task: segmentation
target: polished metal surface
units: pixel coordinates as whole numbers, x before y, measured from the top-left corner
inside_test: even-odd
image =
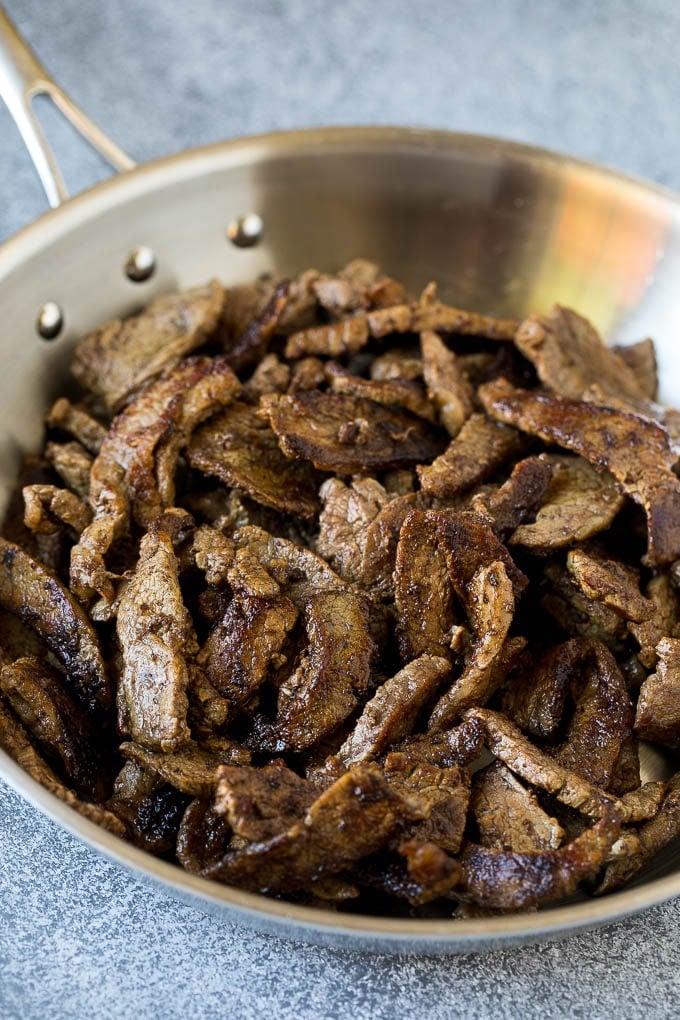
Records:
[[[50,205],[55,207],[68,198],[67,188],[55,158],[32,107],[32,100],[37,96],[44,95],[50,98],[61,112],[86,141],[109,162],[113,168],[122,172],[134,168],[134,162],[94,124],[67,94],[50,76],[42,64],[20,35],[4,10],[0,6],[0,97],[4,100],[20,131],[42,182]]]

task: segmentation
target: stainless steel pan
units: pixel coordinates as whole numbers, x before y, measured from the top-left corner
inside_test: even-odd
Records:
[[[21,451],[38,448],[47,401],[64,387],[72,339],[107,318],[129,313],[163,290],[195,284],[216,275],[228,282],[249,280],[268,268],[287,275],[313,265],[330,269],[359,254],[374,259],[415,288],[434,278],[453,302],[491,313],[518,316],[557,301],[572,305],[591,317],[608,338],[627,340],[652,334],[659,346],[664,398],[680,402],[680,198],[653,186],[563,156],[501,140],[443,132],[385,128],[347,128],[284,133],[222,143],[136,168],[69,100],[30,53],[0,9],[0,90],[22,131],[55,209],[0,248],[0,288],[2,371],[0,378],[0,495],[6,501]],[[172,894],[229,918],[281,935],[351,948],[424,953],[467,951],[553,937],[611,921],[680,894],[680,852],[668,851],[635,887],[600,900],[576,903],[527,915],[461,921],[394,919],[344,915],[277,902],[205,881],[129,846],[83,819],[35,783],[5,755],[0,752],[0,777],[82,841]],[[44,91],[122,174],[69,201],[56,165],[30,109],[32,96]],[[665,775],[672,764],[649,752],[644,761],[645,779]]]

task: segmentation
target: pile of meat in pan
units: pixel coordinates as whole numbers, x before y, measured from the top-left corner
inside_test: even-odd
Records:
[[[680,743],[680,486],[676,472],[679,415],[656,405],[656,367],[652,342],[608,350],[588,321],[561,306],[518,323],[461,311],[440,302],[432,284],[417,298],[366,260],[356,260],[335,276],[310,270],[292,281],[266,280],[226,290],[218,283],[160,298],[136,317],[106,324],[79,341],[71,368],[81,393],[50,408],[43,454],[28,458],[0,540],[0,744],[28,773],[75,809],[150,852],[221,883],[336,909],[471,914],[526,909],[585,890],[598,894],[618,888],[680,832],[680,779],[641,783],[639,741],[661,744],[668,761]]]

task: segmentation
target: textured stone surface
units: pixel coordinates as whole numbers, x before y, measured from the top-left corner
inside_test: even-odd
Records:
[[[53,72],[100,125],[138,160],[239,134],[321,123],[408,123],[493,133],[551,146],[680,188],[680,134],[678,130],[680,6],[663,0],[571,0],[506,0],[498,4],[437,0],[419,6],[405,0],[333,3],[308,0],[193,1],[182,5],[155,0],[8,0],[7,8]],[[607,1017],[648,1018],[673,1016],[680,983],[680,901],[657,908],[626,922],[562,942],[486,955],[428,959],[375,957],[283,943],[227,924],[146,888],[117,867],[104,862],[0,785],[0,1016],[8,1018],[155,1017],[319,1018],[482,1017]],[[7,112],[0,108],[0,239],[8,236],[42,212],[45,200]],[[74,191],[95,179],[102,170],[50,114],[46,121]]]

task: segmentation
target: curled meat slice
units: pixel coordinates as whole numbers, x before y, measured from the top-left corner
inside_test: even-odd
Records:
[[[100,771],[102,762],[98,747],[101,742],[101,734],[98,739],[91,716],[70,694],[61,676],[45,662],[31,658],[20,658],[0,670],[0,690],[48,759],[58,762],[69,783],[83,796],[100,799],[103,793]]]
[[[553,646],[535,658],[531,667],[525,670],[509,684],[503,696],[502,707],[511,720],[525,732],[545,740],[555,738],[561,725],[569,690],[580,675],[584,662],[590,656],[592,644],[584,639],[576,638]]]
[[[656,402],[658,390],[658,378],[656,353],[653,340],[648,337],[636,343],[621,345],[614,345],[613,350],[627,365],[632,370],[639,385],[648,399]]]
[[[330,384],[330,390],[334,393],[364,397],[382,405],[400,407],[430,422],[436,422],[436,414],[421,385],[416,381],[401,379],[375,380],[353,375],[334,362],[326,364],[325,374]]]
[[[138,563],[133,576],[126,584],[120,598],[116,627],[123,660],[123,669],[118,688],[118,712],[120,733],[131,735],[133,740],[153,750],[175,751],[189,740],[189,728],[187,722],[189,671],[186,656],[197,650],[190,618],[184,604],[178,578],[178,566],[170,536],[160,527],[146,534],[142,540]]]
[[[87,802],[79,799],[74,792],[62,783],[37,752],[24,728],[14,714],[0,700],[0,746],[30,777],[84,817],[112,833],[121,837],[125,835],[125,825],[113,812],[97,804]]]
[[[668,574],[660,573],[650,579],[646,588],[646,598],[653,606],[653,613],[641,623],[629,622],[628,629],[640,646],[639,660],[647,669],[651,669],[656,665],[658,644],[665,637],[680,637],[680,598]]]
[[[228,486],[237,488],[257,502],[281,511],[313,518],[318,510],[317,488],[318,480],[307,464],[292,460],[284,456],[268,423],[260,418],[255,409],[241,402],[234,402],[195,431],[186,449],[186,458],[190,466],[217,477]]]
[[[624,497],[613,479],[608,475],[599,474],[587,461],[579,457],[564,455],[545,454],[541,456],[553,471],[544,499],[533,523],[521,523],[510,537],[509,544],[522,546],[535,553],[542,554],[588,539],[609,527],[623,505]]]
[[[217,774],[217,787],[213,803],[213,809],[227,818],[231,827],[236,834],[251,842],[259,842],[273,838],[304,819],[308,810],[318,795],[318,791],[308,782],[280,762],[273,762],[261,768],[221,766]]]
[[[63,397],[57,400],[48,413],[45,424],[50,428],[58,429],[68,433],[83,446],[85,450],[94,455],[98,453],[106,433],[106,428],[97,420],[81,407],[72,403],[67,398]]]
[[[472,509],[489,516],[493,523],[493,529],[503,541],[518,528],[524,521],[538,510],[544,498],[553,473],[551,465],[542,457],[527,457],[516,464],[509,478],[496,490],[488,494],[474,496],[471,502]]]
[[[604,863],[621,830],[621,818],[615,808],[608,807],[597,822],[569,844],[557,850],[549,849],[533,853],[521,853],[488,848],[472,844],[464,852],[462,858],[463,873],[460,887],[473,902],[486,908],[499,909],[522,909],[573,893],[581,882],[596,875]]]
[[[174,471],[179,453],[198,424],[236,395],[240,384],[228,366],[216,359],[197,358],[186,361],[148,386],[114,421],[91,468],[89,496],[95,518],[82,534],[71,555],[71,588],[82,601],[88,602],[98,594],[102,600],[101,616],[110,615],[115,597],[113,577],[106,568],[105,557],[115,540],[127,532],[131,510],[138,524],[147,525],[174,500]]]
[[[487,478],[507,460],[521,451],[524,441],[517,431],[491,421],[482,414],[475,414],[468,418],[442,455],[426,466],[419,464],[416,469],[423,490],[433,496],[441,499],[454,497]],[[430,459],[424,456],[420,460]]]
[[[287,306],[290,287],[289,281],[284,280],[277,284],[270,298],[263,309],[248,325],[242,333],[233,339],[225,348],[225,358],[235,371],[240,372],[258,362],[263,356]]]
[[[569,552],[567,556],[567,568],[572,578],[587,597],[595,600],[612,609],[627,620],[639,623],[648,619],[654,614],[654,605],[639,592],[639,571],[621,562],[600,555],[597,551],[580,548]]]
[[[617,612],[602,602],[589,598],[572,579],[566,568],[558,562],[551,562],[544,569],[545,591],[540,600],[541,606],[567,634],[602,641],[616,654],[623,653],[626,634],[626,623]]]
[[[680,558],[680,481],[671,470],[677,458],[672,450],[666,430],[655,422],[635,414],[585,402],[551,397],[525,390],[516,390],[503,379],[481,387],[479,392],[489,414],[501,421],[538,436],[546,442],[554,442],[583,456],[598,468],[608,470],[622,486],[625,492],[645,509],[648,527],[648,562],[653,565],[660,565]]]
[[[232,760],[241,765],[247,764],[250,759],[250,754],[236,743],[230,748],[224,747],[219,751],[208,749],[192,744],[171,753],[161,753],[153,751],[133,742],[123,742],[120,746],[120,752],[129,760],[134,762],[183,793],[197,797],[210,798],[217,788],[218,769]]]
[[[56,534],[65,527],[70,528],[79,535],[92,520],[92,512],[88,506],[71,491],[51,485],[30,485],[24,487],[22,491],[25,506],[24,523],[32,531],[44,534]]]
[[[306,887],[312,879],[323,875],[340,873],[356,862],[380,850],[399,829],[417,816],[417,812],[390,788],[377,766],[357,766],[334,783],[316,799],[303,819],[272,839],[227,852],[221,860],[203,871],[204,876],[254,891],[273,894],[293,891]]]
[[[52,573],[17,546],[0,537],[0,607],[16,615],[43,640],[62,663],[66,675],[83,701],[92,708],[98,705],[103,708],[109,707],[112,695],[96,633],[83,610],[70,593]]]
[[[224,854],[229,840],[232,835],[232,830],[226,817],[214,811],[210,800],[197,798],[190,802],[182,817],[177,834],[176,851],[178,861],[189,872],[198,873],[219,861]]]
[[[394,789],[416,806],[421,817],[409,827],[408,837],[431,843],[455,855],[460,849],[466,825],[470,793],[470,773],[456,764],[441,766],[425,760],[418,760],[416,754],[412,753],[392,752],[387,755],[383,764],[385,777]]]
[[[83,337],[77,345],[71,370],[78,381],[97,396],[109,412],[116,412],[148,381],[173,368],[188,354],[204,343],[217,328],[224,302],[225,292],[218,282],[212,281],[208,285],[181,292],[164,295],[152,302],[140,315],[126,320],[109,322]]]
[[[80,443],[74,441],[66,443],[58,443],[48,442],[45,448],[45,456],[47,460],[66,486],[82,499],[86,499],[89,493],[90,481],[90,472],[93,460]]]
[[[459,883],[462,872],[460,862],[453,858],[434,843],[417,839],[411,839],[400,843],[398,851],[405,858],[410,882],[402,885],[403,892],[393,887],[390,891],[397,895],[404,894],[412,905],[422,905],[446,895]]]
[[[419,712],[431,699],[450,670],[449,660],[429,655],[424,655],[411,662],[394,676],[381,685],[373,697],[365,706],[356,726],[337,753],[340,759],[348,765],[375,758],[397,741],[408,735]]]
[[[288,457],[311,461],[317,469],[345,474],[380,471],[407,466],[431,459],[442,449],[438,437],[424,421],[410,412],[393,406],[387,407],[367,398],[340,394],[327,394],[316,390],[285,396],[271,395],[262,405],[278,438],[280,447]]]
[[[282,666],[286,658],[280,654],[285,640],[297,621],[298,613],[290,599],[281,594],[261,595],[249,595],[244,593],[234,597],[227,607],[222,618],[212,629],[201,651],[198,661],[205,671],[206,678],[234,707],[242,708],[250,702],[271,669]]]
[[[564,837],[564,831],[555,818],[551,818],[540,806],[534,793],[528,789],[499,761],[474,774],[471,807],[478,830],[478,839],[481,846],[520,853],[530,853],[559,847]]]
[[[250,377],[243,387],[242,394],[245,400],[258,405],[260,396],[272,392],[286,392],[291,379],[291,370],[289,366],[280,360],[276,354],[270,353],[260,361]]]
[[[473,390],[455,355],[434,331],[424,331],[420,338],[422,357],[422,371],[429,398],[437,406],[440,420],[450,436],[455,437],[473,410]]]
[[[664,638],[658,643],[656,672],[647,678],[640,689],[635,720],[635,731],[641,738],[675,748],[680,747],[680,639]]]
[[[317,550],[343,578],[359,583],[363,582],[363,564],[371,525],[382,511],[394,498],[377,480],[370,478],[355,478],[349,486],[339,478],[329,478],[322,484],[319,494],[324,507],[319,518],[319,532],[316,544]]]

